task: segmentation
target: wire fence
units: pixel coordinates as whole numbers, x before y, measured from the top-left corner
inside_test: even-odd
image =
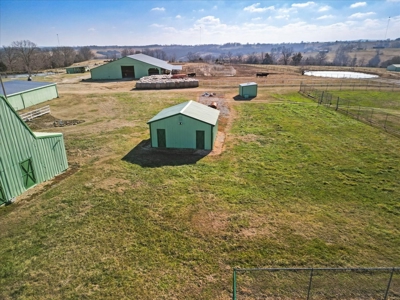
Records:
[[[233,271],[233,300],[266,299],[278,299],[282,300],[291,299],[304,299],[311,300],[334,299],[363,300],[378,299],[391,300],[400,299],[400,268],[271,268],[241,269],[235,268]]]
[[[367,80],[363,79],[335,79],[319,78],[315,79],[307,78],[307,85],[309,85],[322,90],[360,90],[391,91],[400,91],[400,84],[395,82],[385,82],[375,79],[371,79]],[[260,88],[267,87],[300,87],[304,81],[304,78],[283,78],[271,76],[263,77],[255,77],[225,77],[224,79],[211,77],[199,77],[199,87],[210,88],[237,88],[240,83],[251,81],[257,83]]]
[[[322,105],[348,115],[356,119],[375,127],[380,128],[392,134],[400,137],[400,116],[381,108],[367,107],[360,105],[359,101],[346,99],[335,96],[326,90],[321,90],[319,86],[301,84],[300,88],[300,92],[304,95],[312,99],[320,105]]]

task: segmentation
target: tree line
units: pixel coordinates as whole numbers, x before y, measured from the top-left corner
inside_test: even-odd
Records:
[[[13,73],[20,73],[25,72],[31,75],[37,71],[52,68],[60,68],[67,67],[75,63],[89,60],[94,58],[94,54],[88,46],[81,47],[77,50],[71,47],[61,46],[63,47],[54,47],[50,49],[40,49],[35,43],[28,40],[13,41],[10,46],[3,46],[0,50],[0,72]]]
[[[186,56],[189,62],[227,63],[248,64],[286,65],[292,65],[296,66],[300,65],[305,66],[315,65],[322,66],[346,66],[353,67],[357,66],[370,67],[382,67],[386,68],[388,65],[400,63],[400,56],[395,56],[389,60],[383,61],[380,60],[381,50],[377,49],[375,54],[371,59],[367,60],[363,57],[359,59],[353,51],[355,45],[340,45],[334,53],[332,60],[328,60],[328,54],[330,50],[323,50],[312,56],[304,57],[302,53],[294,51],[292,47],[286,47],[284,46],[273,48],[267,53],[259,53],[255,52],[244,55],[240,53],[233,54],[232,52],[223,53],[216,57],[212,55],[202,55],[198,53],[189,52]]]

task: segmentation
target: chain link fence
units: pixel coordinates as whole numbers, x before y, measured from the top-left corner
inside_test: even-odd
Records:
[[[312,99],[320,105],[322,105],[348,115],[363,122],[382,129],[392,134],[400,137],[400,115],[396,115],[379,108],[364,107],[359,104],[358,101],[341,98],[334,95],[326,90],[318,89],[313,85],[300,84],[300,92],[304,95]]]
[[[268,299],[290,300],[297,299],[317,300],[328,299],[367,300],[378,299],[391,300],[400,299],[400,268],[291,268],[251,269],[241,269],[235,268],[233,271],[233,300]]]

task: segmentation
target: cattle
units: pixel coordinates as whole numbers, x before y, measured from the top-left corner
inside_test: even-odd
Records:
[[[266,77],[270,74],[269,73],[263,72],[258,72],[260,73],[256,73],[256,77]]]
[[[196,77],[196,73],[192,72],[194,73],[188,73],[187,76],[190,77]]]
[[[170,78],[175,79],[180,79],[185,78],[188,76],[185,74],[175,74]]]

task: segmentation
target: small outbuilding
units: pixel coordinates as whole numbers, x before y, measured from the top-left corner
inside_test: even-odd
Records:
[[[5,97],[0,96],[0,182],[0,205],[10,201],[35,185],[50,179],[65,171],[68,167],[66,152],[62,133],[33,133],[6,99]]]
[[[162,60],[143,54],[136,54],[134,55],[130,55],[97,67],[90,70],[91,74],[91,79],[96,80],[105,80],[128,79],[139,79],[145,76],[168,74],[182,70],[182,66],[172,65]]]
[[[148,121],[150,132],[151,146],[157,148],[175,148],[198,149],[212,150],[218,131],[218,124],[219,110],[212,108],[200,103],[191,100],[186,102],[167,108],[159,112],[158,114]]]
[[[387,68],[388,71],[395,71],[400,72],[400,64],[391,64],[393,65],[389,65]]]
[[[65,68],[67,74],[84,73],[90,70],[91,69],[87,66],[73,66]]]
[[[56,83],[41,82],[31,81],[11,80],[3,83],[6,95],[4,95],[3,89],[0,89],[0,96],[6,96],[8,101],[11,105],[16,111],[21,110],[34,105],[59,97]]]
[[[257,90],[258,86],[257,83],[253,82],[249,82],[247,83],[243,83],[239,85],[239,95],[244,98],[252,98],[257,96]]]

